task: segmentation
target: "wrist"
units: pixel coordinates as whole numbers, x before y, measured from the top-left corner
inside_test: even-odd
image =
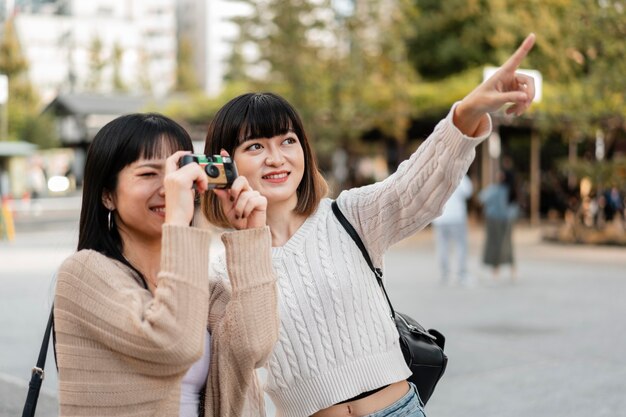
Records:
[[[486,113],[481,111],[475,111],[473,106],[468,101],[465,97],[454,109],[453,118],[452,120],[454,125],[465,135],[471,137],[475,137],[482,123],[481,123],[486,116]]]
[[[188,216],[186,216],[182,213],[174,213],[170,214],[166,213],[164,224],[168,225],[179,226],[187,226],[190,224],[190,220],[187,219]]]

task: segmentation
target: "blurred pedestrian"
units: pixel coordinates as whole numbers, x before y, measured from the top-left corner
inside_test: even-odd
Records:
[[[513,188],[512,173],[501,170],[497,176],[497,182],[488,186],[479,193],[479,200],[482,204],[485,222],[485,241],[483,255],[483,263],[492,268],[494,278],[498,278],[500,265],[509,265],[512,279],[516,276],[513,246],[512,233],[513,224],[518,214],[518,207],[516,202],[510,200]]]
[[[464,286],[468,286],[472,285],[472,281],[468,271],[467,263],[468,231],[467,200],[471,197],[473,189],[472,183],[468,176],[466,175],[445,204],[442,215],[432,222],[434,230],[437,254],[440,271],[440,282],[445,285],[450,280],[450,266],[452,257],[454,250],[456,257],[456,270],[458,283]]]
[[[194,189],[201,193],[208,189],[207,175],[196,163],[178,169],[179,158],[193,150],[191,139],[182,127],[166,117],[155,114],[132,114],[117,118],[103,127],[94,138],[87,156],[77,252],[64,261],[58,272],[54,310],[55,343],[59,376],[59,403],[61,416],[240,416],[245,403],[255,405],[252,415],[263,415],[262,397],[256,387],[255,368],[264,362],[277,338],[275,275],[271,266],[269,229],[265,224],[266,200],[251,189],[244,177],[237,178],[231,190],[219,192],[225,205],[231,201],[248,202],[250,213],[246,222],[237,223],[238,230],[223,235],[231,283],[208,279],[210,231],[191,226],[195,207]]]
[[[623,198],[618,187],[614,184],[607,190],[606,190],[604,195],[605,201],[604,214],[605,212],[605,218],[607,222],[613,221],[616,216],[618,220],[622,220],[623,213],[624,209],[624,203]]]
[[[30,192],[30,196],[35,199],[45,196],[47,189],[47,176],[43,165],[43,161],[38,157],[32,159],[28,172],[28,176]]]

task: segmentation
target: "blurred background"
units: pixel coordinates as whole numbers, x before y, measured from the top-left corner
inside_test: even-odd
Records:
[[[503,158],[509,158],[514,165],[522,217],[537,227],[545,220],[555,227],[545,232],[548,237],[571,241],[624,243],[623,224],[612,228],[616,215],[622,221],[626,188],[626,60],[626,17],[624,1],[596,0],[549,0],[538,3],[501,0],[449,0],[444,2],[420,0],[290,0],[243,1],[221,0],[6,0],[1,2],[0,75],[0,190],[3,202],[3,216],[25,217],[38,209],[32,200],[72,195],[80,191],[86,149],[99,127],[120,114],[137,111],[159,111],[176,119],[191,132],[201,151],[207,125],[220,105],[240,92],[270,90],[286,96],[301,113],[316,148],[320,164],[334,191],[384,178],[421,143],[454,102],[462,98],[511,53],[529,32],[537,33],[537,45],[523,65],[534,76],[539,90],[536,102],[524,117],[514,119],[496,113],[494,135],[481,147],[469,173],[477,192],[495,179]],[[470,200],[470,212],[479,216],[474,199]],[[1,230],[4,237],[10,234],[6,225]]]
[[[250,91],[274,91],[286,97],[300,111],[333,195],[348,187],[362,185],[385,178],[419,146],[454,103],[466,95],[511,54],[530,31],[537,34],[536,46],[522,65],[535,79],[539,94],[529,111],[519,119],[493,113],[494,132],[479,148],[469,172],[474,191],[468,203],[473,242],[480,246],[483,217],[477,194],[496,179],[503,166],[516,172],[514,186],[520,210],[521,254],[529,261],[526,272],[520,265],[520,282],[550,270],[554,294],[565,289],[587,295],[598,287],[573,286],[565,280],[583,271],[589,276],[601,271],[611,276],[611,294],[597,299],[593,310],[625,289],[621,283],[626,269],[626,227],[624,222],[626,187],[626,4],[623,0],[445,0],[5,0],[0,2],[0,280],[3,288],[0,323],[2,347],[15,353],[29,351],[29,357],[5,359],[0,370],[0,400],[22,397],[3,393],[7,382],[29,372],[50,303],[53,271],[75,246],[85,154],[94,135],[106,122],[128,112],[157,111],[172,117],[190,131],[198,152],[202,151],[206,129],[217,109],[235,95]],[[398,275],[406,276],[406,270],[419,270],[436,280],[432,240],[418,237],[408,243],[423,251],[418,259],[410,249],[396,251]],[[511,305],[506,296],[485,290],[468,308],[486,314],[475,320],[495,334],[506,327],[487,327],[490,304]],[[623,389],[624,363],[619,372],[599,385]],[[426,279],[420,288],[439,301],[445,289],[429,287]],[[472,408],[462,402],[452,402],[447,415],[458,415],[459,406]],[[624,392],[603,415],[615,415]],[[626,312],[614,304],[609,317]],[[569,306],[563,306],[563,323],[568,322]],[[462,303],[466,295],[453,296],[454,303]],[[438,316],[420,311],[437,324]],[[554,263],[537,253],[553,254]],[[478,259],[477,248],[469,254]]]

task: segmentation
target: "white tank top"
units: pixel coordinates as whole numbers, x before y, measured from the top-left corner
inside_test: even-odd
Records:
[[[180,417],[198,417],[199,413],[199,407],[201,391],[205,385],[208,377],[210,361],[210,354],[211,338],[209,332],[206,330],[204,350],[203,356],[195,363],[192,366],[185,375],[182,381],[181,389],[180,410]]]

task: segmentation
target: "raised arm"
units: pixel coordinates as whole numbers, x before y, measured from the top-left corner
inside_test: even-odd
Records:
[[[243,398],[247,396],[256,383],[256,369],[264,364],[271,353],[278,336],[279,319],[277,309],[276,278],[272,265],[270,247],[271,242],[269,227],[265,227],[225,233],[222,237],[226,250],[226,259],[228,278],[224,276],[211,277],[212,289],[209,317],[209,325],[212,338],[211,370],[209,384],[207,388],[207,406],[210,415],[221,416],[236,416],[241,414],[240,406],[244,404]]]
[[[402,163],[396,172],[384,181],[364,187],[343,192],[338,199],[339,206],[360,234],[375,263],[381,265],[383,253],[394,243],[420,230],[440,214],[445,203],[466,173],[475,155],[475,147],[490,134],[491,128],[489,113],[497,110],[507,104],[511,104],[506,113],[520,115],[527,109],[534,97],[535,91],[532,77],[517,73],[517,69],[534,44],[535,36],[531,33],[518,49],[493,76],[478,86],[462,100],[454,105],[446,118],[439,123],[429,137],[410,158]]]

